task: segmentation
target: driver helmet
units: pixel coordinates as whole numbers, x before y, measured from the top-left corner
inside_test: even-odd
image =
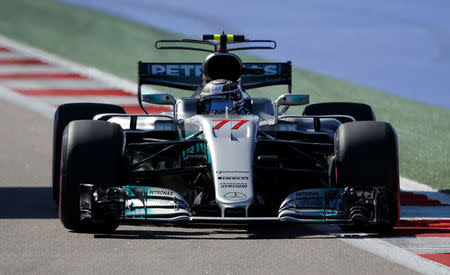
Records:
[[[201,101],[204,109],[203,112],[206,113],[224,113],[227,107],[230,111],[233,110],[241,114],[245,114],[250,111],[245,107],[245,99],[243,93],[239,84],[230,80],[221,79],[217,79],[210,82],[205,85],[199,95],[200,103]]]

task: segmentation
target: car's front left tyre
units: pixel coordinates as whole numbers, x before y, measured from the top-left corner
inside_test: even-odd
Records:
[[[378,211],[378,215],[381,220],[378,224],[374,224],[361,226],[342,226],[346,229],[350,228],[364,231],[377,232],[382,232],[391,231],[399,219],[399,175],[398,152],[397,136],[395,130],[389,123],[376,121],[359,121],[341,124],[336,132],[335,143],[335,169],[336,178],[334,179],[337,186],[342,187],[366,187],[383,188],[383,195],[379,202]]]

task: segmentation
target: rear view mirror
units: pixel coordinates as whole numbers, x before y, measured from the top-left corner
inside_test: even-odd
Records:
[[[172,95],[168,94],[143,94],[142,97],[142,101],[146,103],[161,105],[170,105],[174,106],[176,104],[176,100],[175,99]]]
[[[176,101],[175,99],[172,95],[168,94],[143,94],[142,97],[142,102],[147,103],[161,105],[172,105],[173,117],[174,122],[178,124],[178,121],[176,117],[177,112],[176,109]]]
[[[274,109],[275,109],[274,119],[274,123],[275,125],[278,121],[278,116],[284,114],[290,106],[297,106],[309,104],[309,95],[303,94],[284,94],[280,96],[279,96],[277,100],[273,103],[275,103]],[[279,106],[285,106],[281,112],[280,114],[279,112]]]
[[[276,100],[277,106],[297,106],[302,105],[309,104],[309,95],[299,94],[283,94]]]

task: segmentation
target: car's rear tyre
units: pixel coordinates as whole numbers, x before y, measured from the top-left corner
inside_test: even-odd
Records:
[[[77,120],[69,123],[64,132],[62,150],[62,159],[61,176],[59,200],[60,200],[59,207],[60,220],[67,229],[78,231],[110,232],[116,229],[119,224],[119,217],[112,217],[98,223],[93,223],[88,219],[82,219],[80,208],[80,184],[92,184],[95,188],[99,186],[117,186],[121,184],[125,177],[123,150],[124,137],[122,128],[119,125],[103,121],[85,120]]]
[[[386,222],[377,225],[365,226],[358,229],[374,232],[381,232],[390,231],[398,221],[399,217],[399,184],[398,153],[397,136],[393,127],[389,124],[384,122],[370,121],[360,121],[341,124],[337,130],[335,141],[335,162],[336,176],[335,183],[340,187],[350,186],[386,187],[386,194],[383,198],[381,215]]]
[[[123,114],[125,113],[124,109],[120,106],[108,104],[92,103],[71,103],[69,104],[64,104],[59,106],[55,113],[54,120],[53,143],[53,152],[52,175],[52,184],[53,198],[57,204],[59,201],[59,189],[60,177],[61,155],[62,136],[65,128],[70,122],[75,120],[92,119],[95,115],[103,113],[118,113]]]
[[[303,115],[346,115],[351,116],[357,121],[376,121],[375,115],[372,109],[369,105],[361,103],[341,102],[328,102],[324,103],[311,104],[305,107]]]

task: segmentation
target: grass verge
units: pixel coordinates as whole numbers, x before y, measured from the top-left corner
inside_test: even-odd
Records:
[[[198,62],[204,58],[204,54],[195,52],[169,51],[158,51],[154,49],[154,41],[160,39],[176,39],[181,37],[157,29],[140,25],[133,22],[87,10],[50,0],[17,0],[3,2],[0,11],[0,33],[11,38],[65,57],[74,61],[106,71],[131,80],[136,79],[137,60],[159,62],[176,62],[189,61]],[[312,103],[328,101],[350,101],[367,103],[373,107],[378,120],[390,122],[396,129],[399,137],[400,165],[401,175],[441,190],[450,190],[450,147],[447,143],[450,139],[450,110],[428,105],[389,95],[344,81],[299,69],[293,71],[293,91],[310,94]],[[275,99],[283,91],[278,88],[263,88],[250,93]],[[261,59],[243,54],[244,61],[261,61]],[[186,92],[174,91],[175,96],[187,95]]]

